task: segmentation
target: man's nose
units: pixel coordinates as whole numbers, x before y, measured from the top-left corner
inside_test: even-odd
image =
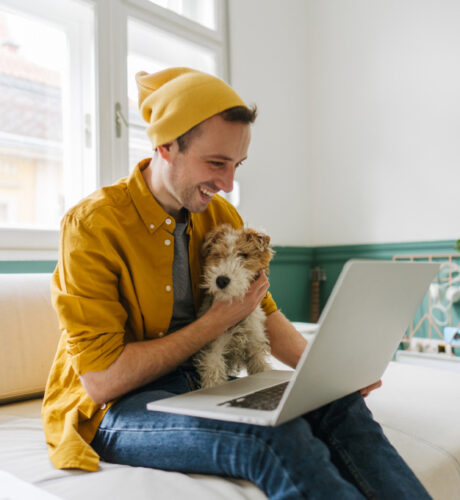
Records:
[[[235,167],[231,166],[222,171],[217,183],[216,183],[220,190],[221,190],[227,193],[231,192],[233,189],[233,184],[235,173]]]

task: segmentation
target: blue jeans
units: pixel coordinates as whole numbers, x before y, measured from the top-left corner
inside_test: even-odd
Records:
[[[210,474],[246,479],[255,483],[271,499],[392,499],[424,499],[431,498],[418,480],[383,434],[381,427],[373,419],[360,394],[355,393],[277,427],[267,427],[149,411],[145,408],[148,402],[196,389],[197,376],[193,369],[180,369],[121,398],[106,414],[91,445],[104,461],[188,473]]]

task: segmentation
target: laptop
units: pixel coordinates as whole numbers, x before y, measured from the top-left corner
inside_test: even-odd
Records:
[[[182,414],[200,417],[270,426],[278,425],[372,384],[380,379],[393,356],[402,338],[440,267],[439,263],[360,260],[350,260],[345,264],[319,320],[317,332],[312,341],[308,343],[295,370],[271,370],[240,378],[209,389],[202,389],[148,403],[148,410]]]

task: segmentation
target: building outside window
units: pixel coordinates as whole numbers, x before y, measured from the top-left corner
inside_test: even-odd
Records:
[[[72,153],[77,147],[84,152],[85,145],[76,138],[73,146],[71,137],[65,137],[72,132],[73,126],[67,122],[77,113],[71,111],[68,101],[73,88],[69,85],[72,70],[69,64],[70,40],[65,27],[50,22],[42,17],[18,10],[0,8],[0,199],[4,208],[0,216],[0,224],[5,227],[56,229],[64,211],[78,195],[74,189],[68,189],[69,177],[76,178],[75,169],[79,170],[80,165],[72,160]],[[78,158],[83,158],[84,154],[79,153]]]

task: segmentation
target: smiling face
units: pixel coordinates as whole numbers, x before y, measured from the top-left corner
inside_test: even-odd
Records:
[[[221,190],[228,192],[232,191],[236,168],[246,159],[250,140],[250,125],[238,122],[230,122],[225,120],[217,114],[199,125],[199,129],[194,134],[186,150],[181,153],[177,141],[158,147],[159,153],[166,162],[161,178],[161,184],[157,186],[154,193],[157,199],[166,211],[172,215],[176,214],[184,207],[191,212],[201,212],[205,210],[214,195]]]
[[[210,294],[220,300],[229,300],[235,298],[243,298],[250,285],[259,275],[263,271],[268,273],[270,261],[274,253],[270,246],[270,237],[264,233],[248,228],[236,230],[228,224],[223,224],[210,231],[206,236],[202,244],[203,273],[202,286]]]

